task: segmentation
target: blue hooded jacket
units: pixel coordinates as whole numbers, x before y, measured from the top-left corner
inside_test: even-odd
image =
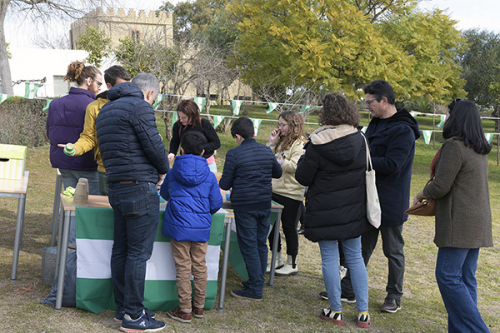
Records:
[[[173,166],[166,176],[160,190],[160,194],[167,202],[164,218],[162,232],[165,236],[180,241],[207,242],[210,236],[211,219],[211,215],[217,212],[222,206],[222,198],[216,177],[210,170],[205,158],[189,154],[177,156]]]

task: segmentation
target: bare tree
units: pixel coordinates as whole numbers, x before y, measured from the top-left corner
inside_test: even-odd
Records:
[[[69,35],[66,30],[64,33],[59,33],[55,31],[49,30],[45,30],[41,32],[36,36],[32,37],[31,41],[36,47],[46,49],[70,49],[70,42]]]
[[[13,94],[12,78],[9,63],[6,46],[4,24],[5,19],[7,12],[12,15],[18,15],[27,19],[29,18],[35,21],[47,21],[56,18],[70,17],[75,19],[81,16],[94,7],[101,6],[106,6],[107,0],[2,0],[0,3],[0,79],[2,83],[1,88],[1,93]]]

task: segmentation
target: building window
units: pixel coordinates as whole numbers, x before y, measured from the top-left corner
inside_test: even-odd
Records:
[[[142,42],[141,41],[141,34],[140,30],[135,29],[131,29],[130,31],[130,35],[133,42],[138,43]]]

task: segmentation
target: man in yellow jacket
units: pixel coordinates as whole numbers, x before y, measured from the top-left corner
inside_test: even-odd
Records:
[[[71,150],[68,144],[59,144],[58,146],[63,147],[66,155],[75,156],[79,156],[93,149],[95,158],[98,165],[99,181],[99,188],[101,195],[108,195],[108,185],[106,179],[105,171],[97,141],[95,121],[102,107],[108,102],[107,95],[107,91],[97,94],[97,100],[89,104],[86,109],[84,128],[77,142],[71,145],[75,148]],[[106,84],[108,90],[115,85],[125,82],[129,82],[131,78],[128,72],[123,67],[115,65],[104,71],[104,77]]]

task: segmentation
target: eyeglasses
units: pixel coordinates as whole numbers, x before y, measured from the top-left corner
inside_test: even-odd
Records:
[[[100,81],[96,79],[93,79],[96,83],[97,81],[98,87],[101,87],[103,83],[103,82]]]
[[[286,123],[282,124],[284,123],[278,123],[277,127],[278,125],[278,128],[282,128],[288,126],[288,124]]]
[[[377,100],[377,98],[373,98],[375,99],[367,100],[366,99],[365,104],[368,105],[369,105],[373,102]]]

